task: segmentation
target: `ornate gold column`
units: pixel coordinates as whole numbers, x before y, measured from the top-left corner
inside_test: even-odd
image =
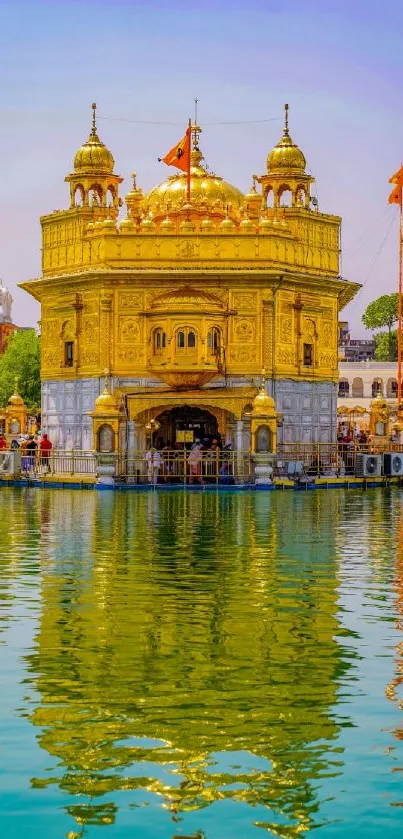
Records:
[[[74,365],[76,375],[77,376],[81,361],[81,354],[80,339],[82,323],[82,308],[83,310],[82,295],[77,293],[75,302],[73,304],[73,308],[75,311],[75,342]]]
[[[112,312],[112,303],[113,299],[112,294],[102,293],[100,301],[101,307],[100,328],[100,332],[103,337],[101,344],[101,359],[100,361],[102,369],[107,369],[109,372],[111,368],[112,350],[111,352],[112,336],[112,326],[111,322]]]
[[[293,305],[294,310],[296,315],[295,320],[296,338],[297,352],[297,363],[298,375],[300,376],[301,372],[302,358],[302,353],[301,340],[302,336],[301,319],[301,313],[303,308],[303,304],[301,300],[301,296],[298,292],[295,297],[295,301]]]
[[[261,360],[262,366],[267,372],[270,379],[274,375],[274,370],[273,338],[274,322],[274,298],[269,299],[263,299],[262,304],[262,325],[261,348]]]

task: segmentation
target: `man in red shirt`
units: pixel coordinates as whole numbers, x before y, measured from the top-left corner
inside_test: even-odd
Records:
[[[51,441],[48,438],[48,436],[45,432],[42,436],[39,446],[41,462],[44,468],[48,471],[50,471],[50,467],[49,462],[52,445]]]
[[[7,449],[7,443],[6,439],[3,434],[0,434],[0,450],[4,450]]]

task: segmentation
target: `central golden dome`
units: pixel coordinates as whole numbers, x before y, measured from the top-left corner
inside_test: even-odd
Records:
[[[244,197],[240,190],[217,175],[209,173],[201,163],[203,157],[202,153],[197,146],[191,153],[191,186],[190,190],[191,208],[200,212],[201,215],[214,213],[225,216],[227,212],[231,216],[238,216]],[[154,187],[145,197],[145,203],[151,216],[156,218],[177,213],[186,208],[187,203],[187,174],[179,171],[169,177],[162,183]]]

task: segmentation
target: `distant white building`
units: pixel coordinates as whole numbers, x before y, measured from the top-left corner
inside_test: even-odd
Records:
[[[339,368],[338,407],[343,406],[350,408],[356,405],[369,408],[371,402],[379,393],[391,403],[397,404],[397,362],[366,361],[356,362],[347,362],[339,361]]]
[[[11,312],[13,300],[12,296],[8,289],[3,285],[3,281],[0,277],[0,323],[11,323],[12,321]]]

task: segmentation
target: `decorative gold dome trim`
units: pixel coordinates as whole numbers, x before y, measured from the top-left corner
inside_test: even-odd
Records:
[[[199,126],[193,126],[194,140],[194,147],[191,153],[191,178],[190,191],[191,211],[200,214],[203,218],[207,215],[225,216],[228,210],[228,215],[238,218],[240,209],[244,200],[244,195],[238,188],[223,180],[220,176],[208,172],[206,168],[202,165],[203,155],[197,144],[200,131]],[[156,186],[145,196],[145,205],[154,219],[163,218],[184,212],[187,201],[187,174],[179,171]]]
[[[110,393],[108,379],[108,371],[105,371],[105,381],[104,388],[103,392],[99,395],[95,401],[94,409],[94,413],[104,414],[107,413],[116,413],[117,409],[117,401],[115,396]]]
[[[295,172],[304,173],[306,168],[306,160],[302,151],[292,140],[289,133],[288,122],[288,111],[289,107],[287,103],[285,106],[285,123],[282,137],[278,144],[269,153],[267,159],[267,172],[270,174],[277,174]]]
[[[114,166],[114,159],[112,154],[98,136],[96,126],[96,103],[92,103],[92,108],[93,113],[92,122],[92,129],[87,141],[80,148],[77,152],[74,159],[74,166],[75,172],[88,173],[96,172],[100,174],[112,174]]]

